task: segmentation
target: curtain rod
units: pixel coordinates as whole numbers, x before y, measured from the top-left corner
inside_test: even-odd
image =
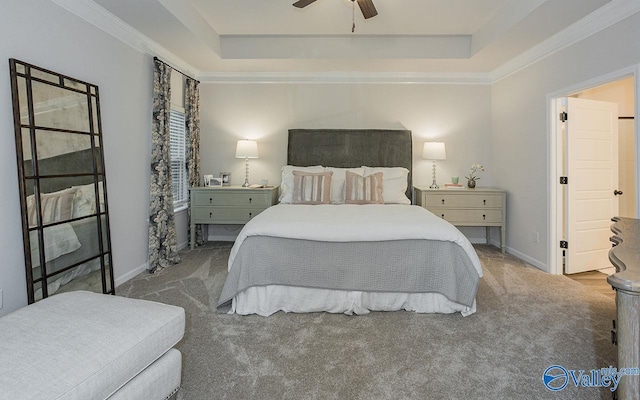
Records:
[[[200,83],[200,81],[195,79],[179,70],[175,68],[166,62],[154,56],[154,58],[153,56],[154,61],[158,61],[164,64],[169,67],[173,70],[188,78],[193,80],[197,82],[198,83]]]
[[[618,119],[635,119],[635,117],[633,116],[619,116]]]

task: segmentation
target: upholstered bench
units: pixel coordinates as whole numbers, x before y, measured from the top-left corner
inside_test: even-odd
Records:
[[[185,317],[183,308],[153,302],[78,291],[55,295],[16,311],[0,319],[0,400],[50,399],[101,400],[159,399],[163,400],[175,397],[181,381],[181,353],[173,347],[184,335]]]

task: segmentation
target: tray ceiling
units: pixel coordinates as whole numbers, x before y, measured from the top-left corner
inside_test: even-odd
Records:
[[[315,73],[319,72],[368,73],[443,73],[488,74],[519,55],[564,30],[598,10],[616,3],[627,4],[629,0],[373,0],[380,15],[365,21],[360,12],[355,13],[356,32],[351,34],[352,4],[350,0],[319,0],[304,9],[292,7],[293,0],[95,0],[94,5],[102,8],[175,55],[200,73]]]

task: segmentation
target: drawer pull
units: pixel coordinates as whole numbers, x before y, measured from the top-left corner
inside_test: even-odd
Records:
[[[212,200],[214,199],[210,198],[209,200],[211,205],[212,204]]]
[[[444,220],[445,216],[443,213],[441,216]]]
[[[445,199],[442,199],[442,205],[446,204],[445,203]]]
[[[209,213],[209,218],[212,218],[212,212]]]
[[[253,203],[252,202],[252,198],[249,198],[249,204]]]
[[[483,220],[486,220],[486,216],[487,215],[483,214]]]
[[[249,219],[253,218],[252,217],[252,213],[250,211],[249,215]]]
[[[486,199],[483,200],[483,205],[486,205]]]

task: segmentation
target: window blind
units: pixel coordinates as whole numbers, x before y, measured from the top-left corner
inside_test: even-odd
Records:
[[[173,197],[174,207],[187,203],[188,180],[186,164],[186,141],[185,114],[175,110],[170,110],[170,145],[171,171],[173,191]]]

